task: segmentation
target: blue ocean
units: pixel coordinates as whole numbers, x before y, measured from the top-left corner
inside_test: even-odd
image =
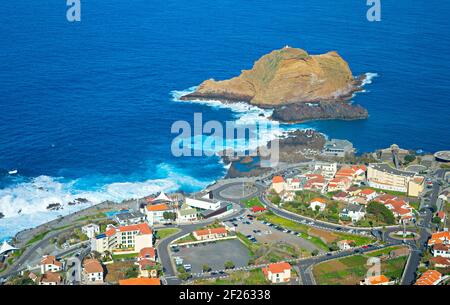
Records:
[[[5,216],[0,221],[0,239],[12,236],[17,232],[83,207],[71,206],[59,211],[47,211],[46,207],[53,202],[65,204],[77,198],[86,198],[95,203],[108,199],[118,201],[164,191],[182,190],[188,192],[199,190],[224,175],[227,170],[217,157],[175,157],[171,154],[172,124],[178,120],[192,121],[194,112],[202,112],[204,121],[247,121],[264,120],[268,111],[242,105],[228,107],[213,102],[197,103],[179,102],[178,97],[208,78],[225,79],[238,75],[242,69],[249,69],[260,56],[286,45],[302,48],[315,55],[335,49],[349,63],[354,75],[368,73],[370,80],[353,100],[367,108],[370,116],[366,121],[320,121],[281,128],[315,128],[330,137],[350,139],[360,153],[396,143],[402,147],[430,152],[450,148],[450,98],[450,26],[448,20],[450,1],[433,2],[413,0],[382,0],[381,22],[369,22],[366,17],[368,7],[365,0],[293,0],[275,1],[253,0],[191,1],[171,0],[159,1],[137,0],[81,0],[81,22],[70,23],[66,20],[66,0],[36,1],[3,1],[0,13],[0,212]],[[7,174],[12,169],[18,169],[18,175]]]

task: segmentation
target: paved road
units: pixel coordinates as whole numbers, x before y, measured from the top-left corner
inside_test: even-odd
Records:
[[[28,265],[40,259],[40,255],[38,249],[42,248],[46,248],[49,244],[51,239],[59,235],[59,234],[74,230],[77,227],[81,227],[81,225],[55,231],[49,233],[41,240],[36,242],[27,248],[21,256],[8,268],[7,272],[1,274],[0,278],[7,278],[18,273],[23,270],[27,268]],[[57,255],[59,256],[63,256],[69,253],[77,250],[79,248],[71,248],[62,252]]]
[[[196,230],[200,226],[204,226],[214,222],[217,219],[224,221],[228,220],[235,217],[242,215],[245,211],[244,209],[239,209],[233,213],[221,218],[216,218],[201,222],[193,224],[183,225],[177,226],[181,231],[162,240],[160,240],[157,246],[158,256],[164,269],[165,277],[167,284],[172,285],[176,285],[182,283],[176,276],[176,271],[172,262],[170,252],[169,245],[175,240]]]

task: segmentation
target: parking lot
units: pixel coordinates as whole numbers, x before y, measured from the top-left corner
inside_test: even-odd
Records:
[[[198,244],[194,246],[192,245],[188,247],[180,247],[179,252],[172,252],[172,258],[179,257],[183,260],[182,265],[191,264],[191,273],[198,273],[202,272],[202,267],[205,263],[213,270],[223,270],[225,261],[232,261],[236,267],[242,267],[247,266],[250,258],[247,247],[237,239],[233,239],[229,240],[225,240],[212,243]]]
[[[290,244],[310,252],[317,249],[320,253],[324,252],[313,243],[300,237],[294,232],[271,225],[265,224],[255,219],[249,219],[246,214],[245,216],[225,222],[229,227],[235,227],[237,231],[247,236],[251,240],[255,241],[255,242],[271,244],[278,242],[282,242]]]

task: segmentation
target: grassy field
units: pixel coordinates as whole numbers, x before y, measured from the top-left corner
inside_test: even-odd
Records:
[[[371,257],[380,257],[399,247],[390,247],[390,248],[374,251],[368,254],[351,256],[340,259],[329,261],[319,264],[314,267],[313,271],[317,284],[322,285],[358,285],[360,281],[365,278],[369,269],[373,265],[367,265],[368,259]],[[385,259],[381,261],[381,273],[392,280],[401,278],[402,273],[408,257],[406,256],[389,259]]]
[[[186,236],[181,238],[174,242],[174,244],[178,244],[183,243],[196,241],[195,237],[194,237],[191,232],[191,234],[190,234]]]
[[[175,234],[181,231],[177,228],[164,228],[162,229],[157,229],[156,234],[158,239],[163,239],[170,236]]]
[[[286,219],[273,214],[266,213],[258,217],[258,219],[265,220],[280,226],[287,229],[293,230],[300,233],[301,237],[310,241],[325,251],[329,251],[329,244],[335,242],[346,239],[350,240],[354,240],[357,246],[368,244],[374,241],[373,238],[357,235],[345,233],[341,233],[331,232],[315,228]]]
[[[244,204],[246,208],[252,208],[253,206],[264,207],[264,206],[259,199],[260,198],[254,197],[245,201],[243,201],[243,205]]]
[[[107,272],[106,273],[105,281],[111,283],[116,283],[120,280],[125,278],[125,276],[126,270],[134,266],[134,262],[114,262],[116,263],[106,265]]]
[[[112,254],[112,257],[114,261],[118,260],[125,259],[137,258],[138,254],[136,253],[131,253],[129,254]]]
[[[198,280],[193,283],[196,285],[266,285],[270,283],[266,280],[262,271],[260,268],[249,271],[239,271],[231,273],[229,277],[224,279],[202,280]]]

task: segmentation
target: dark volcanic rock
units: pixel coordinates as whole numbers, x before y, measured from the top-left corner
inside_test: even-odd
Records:
[[[4,218],[5,217],[3,213],[0,212],[0,219]]]
[[[60,203],[51,203],[53,204],[49,204],[46,209],[49,210],[58,210],[62,209],[62,207]]]
[[[295,123],[313,120],[327,120],[332,119],[349,120],[366,119],[368,116],[368,111],[360,105],[351,104],[346,102],[318,102],[316,103],[299,103],[286,105],[274,108],[274,111],[272,115],[272,119],[284,122]]]
[[[286,138],[279,139],[279,162],[294,163],[307,161],[313,159],[322,150],[326,140],[322,133],[310,129],[308,130],[297,130],[289,133]],[[249,157],[243,157],[231,160],[223,155],[224,163],[231,164],[226,176],[227,178],[244,177],[258,176],[270,171],[271,168],[262,168],[260,162],[248,163]],[[253,157],[252,160],[259,159],[265,159],[258,156]],[[268,143],[268,147],[272,147],[272,141]]]
[[[71,206],[79,204],[88,203],[89,201],[87,199],[83,198],[78,198],[76,199],[72,202],[70,202],[67,204]]]

